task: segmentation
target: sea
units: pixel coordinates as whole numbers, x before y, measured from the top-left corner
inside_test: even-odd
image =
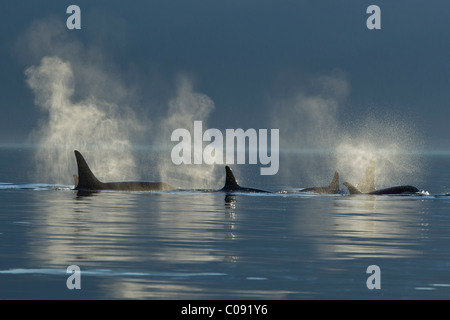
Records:
[[[33,148],[1,147],[0,152],[0,299],[76,299],[89,300],[124,299],[169,300],[347,300],[450,299],[450,154],[432,152],[422,155],[425,171],[420,195],[350,195],[344,192],[334,195],[317,195],[292,192],[272,193],[242,193],[228,194],[211,190],[188,189],[168,191],[130,192],[109,191],[81,194],[73,189],[73,185],[58,185],[32,180],[27,172],[33,153]],[[274,190],[274,185],[257,184],[253,181],[242,185]]]

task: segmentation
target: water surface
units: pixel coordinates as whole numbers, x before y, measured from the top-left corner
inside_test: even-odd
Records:
[[[0,299],[291,299],[450,299],[450,197],[448,193],[450,156],[428,156],[432,169],[422,187],[430,194],[401,196],[270,194],[238,194],[230,196],[220,192],[203,192],[191,190],[164,192],[121,192],[107,191],[82,195],[67,185],[56,185],[27,180],[25,172],[11,172],[11,168],[22,165],[20,161],[10,161],[21,157],[23,151],[2,150],[0,188]],[[81,290],[68,290],[66,267],[77,264],[81,270]],[[381,289],[369,290],[365,284],[369,275],[366,271],[369,265],[378,265],[381,271]]]

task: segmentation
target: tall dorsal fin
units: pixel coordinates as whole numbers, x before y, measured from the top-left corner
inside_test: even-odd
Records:
[[[363,177],[357,186],[361,192],[365,193],[369,193],[375,191],[375,160],[373,157],[370,161],[369,165],[367,168]]]
[[[345,182],[343,183],[348,189],[350,194],[360,194],[363,193],[350,183],[349,182]]]
[[[78,185],[75,187],[78,189],[98,189],[100,185],[101,187],[102,182],[97,179],[90,169],[86,162],[84,158],[79,151],[75,150],[74,153],[75,153],[78,169]]]
[[[334,176],[331,182],[328,187],[328,188],[332,189],[337,193],[339,190],[339,176],[338,171],[335,171]]]
[[[234,190],[235,189],[239,189],[240,187],[237,182],[234,176],[230,167],[228,166],[225,167],[226,171],[226,179],[224,189]]]

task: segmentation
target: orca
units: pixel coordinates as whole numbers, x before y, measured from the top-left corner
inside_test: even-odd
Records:
[[[335,170],[334,176],[331,182],[328,186],[324,187],[312,187],[301,189],[300,192],[308,192],[322,194],[337,194],[339,191],[339,173]]]
[[[163,182],[143,182],[137,181],[115,182],[102,182],[95,177],[84,158],[78,150],[74,151],[77,163],[78,171],[78,176],[74,174],[74,182],[75,180],[74,190],[88,191],[107,190],[137,191],[150,191],[154,190],[165,191],[173,190],[173,187]]]
[[[364,193],[356,187],[352,185],[352,184],[348,182],[344,182],[343,184],[347,187],[351,195],[352,194],[360,194],[381,195],[389,195],[408,194],[412,194],[420,192],[421,191],[417,188],[413,186],[409,185],[404,185],[391,187],[372,191]]]
[[[242,187],[239,185],[230,167],[229,166],[225,166],[226,174],[225,184],[223,188],[217,191],[228,192],[226,193],[233,192],[240,192],[259,193],[272,193],[272,192],[264,190],[254,188]]]
[[[370,161],[368,168],[367,168],[363,177],[356,187],[347,181],[343,183],[348,189],[350,194],[359,194],[382,195],[390,195],[407,194],[411,194],[421,192],[416,187],[409,185],[405,185],[397,186],[381,189],[375,190],[375,160],[372,158]]]

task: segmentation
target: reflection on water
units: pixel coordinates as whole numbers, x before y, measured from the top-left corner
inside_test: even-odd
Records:
[[[123,268],[123,265],[131,265],[144,275],[154,277],[157,272],[148,273],[149,266],[155,271],[164,271],[167,264],[180,266],[181,271],[189,269],[188,264],[200,264],[233,260],[233,256],[214,246],[214,242],[233,239],[231,221],[234,215],[217,209],[216,198],[205,194],[181,194],[186,201],[173,200],[180,195],[167,194],[106,192],[81,194],[73,191],[67,191],[54,194],[44,200],[44,196],[49,194],[34,193],[34,202],[43,204],[39,209],[39,222],[33,229],[34,236],[30,234],[29,255],[34,264],[55,267],[61,267],[76,264],[85,269],[103,267]],[[113,278],[104,286],[110,286],[115,298],[128,297],[128,290],[117,290],[117,279]],[[141,282],[133,280],[126,285],[138,286]],[[132,292],[139,292],[140,288],[133,288]],[[221,200],[220,207],[224,206]],[[167,278],[173,278],[176,274]]]
[[[417,249],[411,245],[410,239],[416,237],[417,226],[420,222],[420,215],[416,215],[422,210],[420,207],[420,201],[406,197],[386,197],[364,196],[357,199],[345,199],[335,202],[335,209],[334,222],[336,233],[339,234],[339,240],[334,242],[332,250],[339,255],[346,254],[348,258],[369,257],[373,258],[386,256],[395,258],[406,257],[418,254]]]
[[[19,275],[40,274],[61,280],[60,292],[55,291],[55,296],[66,293],[64,269],[75,263],[83,272],[83,292],[86,298],[257,298],[275,299],[325,297],[340,298],[343,291],[353,298],[367,293],[365,268],[374,261],[383,269],[396,270],[399,260],[407,266],[422,259],[424,252],[438,252],[448,245],[435,237],[447,233],[446,227],[450,226],[445,215],[431,216],[436,214],[435,205],[444,212],[450,208],[450,199],[409,196],[350,196],[346,195],[316,196],[294,194],[250,195],[190,191],[160,192],[119,192],[109,191],[84,194],[59,186],[0,190],[0,197],[4,205],[0,212],[0,237],[7,240],[2,255],[0,277],[15,277]],[[447,290],[450,280],[442,277],[412,286],[419,276],[413,269],[406,285],[395,286],[401,288],[427,287],[428,282],[441,284],[435,291]],[[445,251],[432,266],[441,270],[450,264]],[[429,229],[436,217],[444,221],[441,229]],[[8,298],[8,292],[0,291],[1,297]],[[36,278],[27,277],[25,284]]]
[[[82,197],[76,196],[75,192],[70,191],[63,193],[59,193],[43,202],[43,195],[39,193],[34,193],[36,203],[44,203],[39,211],[39,223],[33,232],[43,236],[34,238],[30,246],[30,255],[37,264],[44,263],[53,266],[60,266],[74,264],[81,264],[94,265],[99,261],[132,261],[134,257],[133,247],[128,247],[132,240],[127,237],[130,227],[137,225],[136,218],[131,212],[133,204],[132,195],[128,198],[115,197],[107,194],[103,195],[103,201],[97,202],[98,194]],[[70,196],[73,201],[67,201]]]
[[[279,194],[225,194],[220,192],[179,190],[171,192],[117,192],[111,191],[83,194],[70,190],[72,186],[61,186],[30,182],[24,174],[29,163],[24,160],[23,170],[11,170],[11,163],[18,163],[22,155],[3,161],[0,189],[0,299],[82,298],[87,299],[126,298],[163,299],[235,299],[370,298],[450,298],[450,210],[448,157],[430,159],[433,171],[420,187],[431,192],[431,196],[305,195],[293,193]],[[66,268],[74,263],[82,269],[82,289],[76,292],[66,289]],[[368,291],[366,268],[373,264],[379,265],[382,275],[381,291]],[[254,183],[263,189],[267,188],[256,179]],[[252,181],[243,176],[241,181]]]
[[[232,220],[232,215],[215,210],[215,197],[183,194],[182,197],[197,198],[198,201],[174,201],[175,195],[165,194],[165,195],[137,193],[103,192],[78,195],[74,195],[69,207],[65,199],[67,194],[60,194],[61,200],[55,199],[48,200],[40,210],[42,222],[36,232],[47,236],[38,241],[34,241],[31,252],[36,260],[40,259],[55,265],[65,264],[72,259],[83,260],[90,264],[94,264],[99,261],[127,261],[131,259],[135,262],[148,259],[181,263],[194,263],[198,261],[209,261],[222,260],[223,256],[217,251],[212,254],[210,245],[196,245],[196,240],[203,242],[222,237],[227,240],[233,237],[222,231],[232,229],[224,218]],[[221,230],[213,226],[225,223]],[[43,201],[41,194],[34,194],[40,198],[35,201]],[[184,242],[183,246],[170,244]],[[137,241],[143,246],[135,246]]]
[[[404,258],[418,253],[416,248],[411,243],[411,238],[417,237],[417,225],[421,224],[421,202],[417,197],[367,196],[337,196],[328,198],[330,205],[329,210],[323,210],[323,198],[310,202],[310,206],[306,208],[302,205],[296,218],[295,231],[300,235],[309,236],[314,240],[316,249],[318,254],[328,259],[343,259],[389,257]]]

